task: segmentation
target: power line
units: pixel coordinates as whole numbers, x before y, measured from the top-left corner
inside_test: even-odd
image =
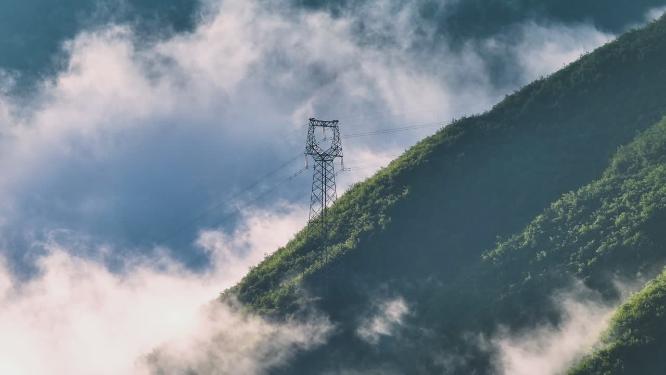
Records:
[[[224,200],[218,202],[207,208],[181,225],[167,236],[157,242],[165,242],[174,238],[207,216],[213,211],[237,201],[242,196],[248,193],[257,187],[265,181],[289,166],[297,160],[302,157],[301,153],[283,162],[278,166]],[[393,134],[401,132],[431,127],[440,125],[442,123],[429,123],[427,124],[412,125],[365,132],[353,133],[340,136],[344,139],[350,139],[369,136]],[[275,190],[281,183],[292,180],[304,172],[308,167],[304,167],[295,173],[280,181],[268,190],[256,197],[246,200],[246,204],[259,200]],[[336,173],[336,175],[342,172],[352,170],[348,168]],[[227,218],[236,212],[235,211],[222,217]],[[366,167],[357,167],[353,169],[363,169]]]
[[[284,183],[292,181],[296,177],[305,171],[307,168],[304,167],[295,173],[288,176],[280,180],[275,184],[267,190],[256,196],[252,198],[245,201],[244,203],[247,204],[259,201],[277,190],[278,187]],[[223,223],[235,216],[235,215],[241,211],[241,207],[236,207],[226,214],[222,215],[216,222],[219,224]],[[162,241],[162,242],[166,241],[175,237],[179,233],[175,233],[171,236]]]
[[[434,106],[410,106],[412,110],[407,110],[397,111],[393,110],[389,111],[383,110],[375,110],[367,113],[364,108],[364,114],[357,114],[356,116],[339,118],[339,120],[347,125],[351,125],[352,126],[360,123],[364,123],[370,121],[374,121],[381,116],[389,115],[393,118],[406,118],[412,114],[416,114],[420,115],[427,114],[441,114],[441,105]]]
[[[372,136],[379,135],[388,135],[406,131],[417,130],[419,129],[430,128],[437,126],[441,126],[441,123],[437,122],[438,123],[431,123],[391,128],[387,128],[378,130],[346,134],[341,135],[341,139],[352,139],[362,137]],[[325,141],[328,139],[325,137],[317,141],[319,142]]]
[[[402,127],[388,128],[372,131],[362,132],[342,135],[342,139],[350,139],[354,138],[370,136],[386,134],[392,134],[406,131],[432,127],[442,125],[438,122],[436,123],[432,123],[416,125],[404,126]]]
[[[172,239],[205,217],[211,212],[231,203],[244,194],[250,191],[261,184],[261,183],[293,163],[303,155],[300,154],[282,163],[277,167],[265,174],[261,177],[226,199],[216,203],[211,206],[184,223],[166,237],[160,240],[159,242],[164,242]]]
[[[357,133],[346,134],[341,137],[343,138],[353,138],[361,136],[380,134],[397,132],[430,127],[439,126],[443,123],[439,122],[432,122],[423,124],[409,125],[400,126],[392,128],[386,128],[374,131],[370,131]],[[291,136],[298,134],[308,127],[308,124],[305,124],[298,127],[297,129],[293,129],[287,132]],[[358,124],[363,124],[359,122]]]

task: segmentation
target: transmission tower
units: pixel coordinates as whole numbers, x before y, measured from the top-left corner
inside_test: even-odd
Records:
[[[340,158],[342,166],[343,155],[340,137],[340,132],[337,120],[329,121],[323,121],[312,118],[309,121],[305,152],[306,158],[311,155],[314,161],[312,188],[309,217],[310,224],[319,224],[325,229],[327,207],[335,201],[337,197],[336,193],[335,172],[334,162],[336,158]],[[322,136],[319,140],[317,137],[318,133]]]

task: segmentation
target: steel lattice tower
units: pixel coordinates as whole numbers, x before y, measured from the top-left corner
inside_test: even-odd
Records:
[[[320,224],[325,227],[327,207],[337,199],[336,193],[335,172],[334,162],[336,158],[340,158],[342,163],[343,156],[338,121],[323,121],[311,118],[309,124],[305,152],[306,157],[311,155],[314,161],[312,189],[309,218],[309,222]],[[319,141],[316,136],[317,129],[320,129],[323,136]]]

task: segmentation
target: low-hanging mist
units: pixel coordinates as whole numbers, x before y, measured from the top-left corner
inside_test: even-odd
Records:
[[[201,234],[198,245],[214,259],[214,265],[206,273],[193,273],[166,256],[157,261],[152,258],[129,258],[123,274],[112,273],[97,261],[70,255],[77,250],[51,242],[34,245],[44,247],[45,254],[37,260],[39,275],[25,282],[15,279],[5,261],[0,269],[0,326],[3,332],[0,342],[0,372],[8,374],[32,374],[55,373],[81,374],[180,373],[188,369],[200,373],[231,373],[258,374],[286,360],[294,353],[320,344],[332,328],[326,318],[313,313],[305,320],[277,323],[266,320],[234,306],[213,301],[215,296],[222,288],[230,286],[253,264],[264,257],[264,248],[276,248],[286,241],[288,235],[302,225],[303,210],[293,209],[279,217],[267,212],[248,213],[247,224],[232,233],[209,231]]]

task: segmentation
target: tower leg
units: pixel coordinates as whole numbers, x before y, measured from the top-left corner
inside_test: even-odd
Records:
[[[335,170],[333,160],[315,160],[314,165],[312,188],[310,207],[309,222],[312,224],[325,225],[326,219],[326,213],[327,207],[335,201],[337,197],[335,178]]]

